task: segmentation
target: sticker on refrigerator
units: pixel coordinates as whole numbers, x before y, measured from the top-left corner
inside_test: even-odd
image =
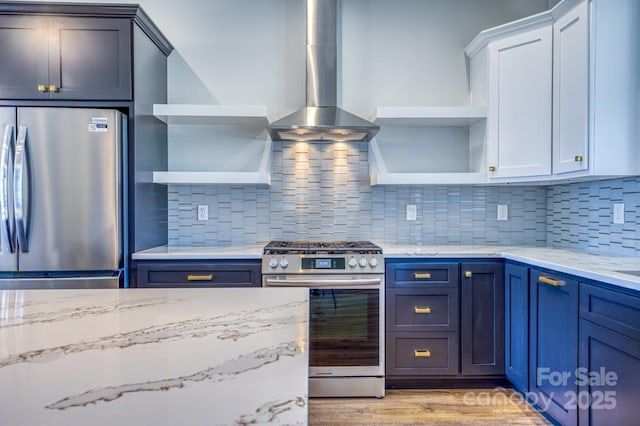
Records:
[[[88,131],[91,132],[107,132],[108,130],[108,119],[105,117],[92,117],[91,122],[88,127]]]

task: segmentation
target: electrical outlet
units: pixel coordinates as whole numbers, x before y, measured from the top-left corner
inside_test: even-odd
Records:
[[[416,221],[417,219],[417,206],[412,204],[407,204],[406,207],[406,220],[409,221]]]
[[[613,205],[613,223],[616,224],[624,224],[624,204],[622,203],[616,203],[614,204]]]
[[[497,208],[497,220],[500,221],[504,221],[508,220],[508,205],[498,205]]]
[[[197,208],[197,220],[200,221],[208,221],[209,217],[208,212],[208,205],[198,205]]]

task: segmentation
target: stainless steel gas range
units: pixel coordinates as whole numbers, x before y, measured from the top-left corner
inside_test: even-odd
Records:
[[[264,249],[262,260],[263,287],[308,287],[310,294],[309,349],[310,368],[309,393],[310,397],[384,396],[384,262],[381,247],[366,241],[348,242],[272,241]]]

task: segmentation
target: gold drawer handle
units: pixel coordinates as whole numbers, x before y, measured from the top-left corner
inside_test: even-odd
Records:
[[[582,162],[583,160],[583,156],[581,155],[576,155],[574,158],[575,162]]]
[[[472,271],[465,271],[464,274],[465,278],[471,278],[473,275]]]
[[[559,287],[562,286],[566,285],[566,282],[562,280],[557,280],[544,276],[540,276],[538,279],[539,282],[553,286]]]
[[[428,307],[422,307],[414,306],[414,313],[419,314],[429,314],[431,313],[431,309]]]
[[[213,274],[203,275],[188,274],[187,279],[189,281],[212,281],[213,279]]]
[[[37,90],[40,92],[47,92],[47,88],[44,84],[40,84],[38,85],[37,86]]]
[[[414,279],[429,279],[431,278],[431,274],[429,273],[413,273]]]
[[[52,92],[58,92],[59,90],[59,89],[56,85],[52,84],[49,87],[49,91]]]
[[[414,350],[414,357],[418,358],[421,357],[431,357],[431,352],[428,350],[416,350],[418,349]]]
[[[494,166],[489,166],[489,170],[490,172],[494,172],[496,171],[496,167]]]

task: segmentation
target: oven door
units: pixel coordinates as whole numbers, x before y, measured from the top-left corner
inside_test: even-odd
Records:
[[[263,276],[263,286],[268,287],[308,287],[310,307],[309,339],[310,377],[341,377],[384,376],[384,275],[343,276],[339,275],[283,275],[281,276]]]

